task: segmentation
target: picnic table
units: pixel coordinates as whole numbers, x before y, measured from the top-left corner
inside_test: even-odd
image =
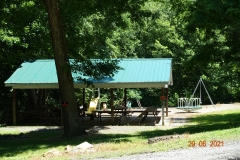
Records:
[[[161,111],[156,107],[148,107],[139,109],[135,109],[133,108],[129,110],[128,111],[127,107],[117,107],[112,111],[110,109],[106,110],[95,110],[93,113],[97,115],[97,123],[101,123],[101,119],[104,117],[111,117],[112,112],[114,116],[115,117],[119,116],[118,115],[118,114],[123,115],[130,115],[130,113],[141,113],[137,116],[140,118],[139,123],[142,123],[148,116],[153,115],[156,120],[159,120],[160,116],[161,117],[160,113]]]
[[[127,107],[121,106],[117,106],[119,107],[115,107],[114,110],[115,111],[127,111],[129,109]],[[126,115],[126,112],[124,112],[124,115]],[[115,115],[118,115],[118,113],[115,113]],[[121,115],[121,112],[120,113]]]
[[[112,111],[110,110],[95,110],[94,113],[96,113],[97,117],[97,123],[100,122],[101,124],[101,119],[103,116],[102,114],[106,113],[104,116],[111,117],[111,115]],[[115,118],[119,112],[121,114],[124,115],[128,114],[132,111],[120,110],[113,110],[114,116]],[[107,114],[109,115],[106,115]]]
[[[159,120],[161,110],[160,112],[160,109],[159,111],[157,107],[145,107],[147,108],[137,109],[131,109],[131,112],[140,112],[140,115],[138,116],[140,119],[140,123],[141,123],[146,119],[148,115],[153,115],[156,120]]]
[[[114,110],[119,111],[127,110],[127,107],[121,106],[117,106],[119,107],[115,107]]]

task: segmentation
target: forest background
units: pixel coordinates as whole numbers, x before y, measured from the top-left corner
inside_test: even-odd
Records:
[[[69,56],[80,61],[86,61],[91,58],[173,58],[173,86],[169,86],[169,106],[176,106],[178,97],[190,97],[201,77],[214,103],[229,103],[239,101],[240,95],[240,89],[239,85],[240,77],[240,71],[239,67],[240,57],[240,1],[224,0],[220,2],[216,0],[198,0],[194,1],[178,0],[163,1],[153,0],[149,0],[133,1],[129,0],[115,1],[108,0],[101,2],[96,0],[79,2],[76,0],[69,1],[59,0],[68,48]],[[54,57],[51,42],[50,33],[46,10],[43,2],[35,0],[3,0],[0,4],[0,60],[1,64],[0,77],[0,122],[5,123],[5,118],[4,112],[12,109],[12,96],[11,88],[5,87],[4,83],[19,66],[23,61],[30,61],[38,59],[53,59]],[[17,106],[19,115],[26,110],[36,109],[42,107],[43,103],[43,90],[18,90],[17,95],[18,101]],[[159,97],[161,93],[160,88],[148,88],[144,89],[127,89],[127,97],[133,102],[132,106],[137,106],[136,99],[140,99],[142,106],[160,106],[160,102]],[[47,107],[58,107],[60,104],[58,90],[47,90]],[[123,101],[124,89],[115,89],[114,92],[115,105]],[[109,89],[101,89],[101,101],[109,102],[110,98],[110,94]],[[203,104],[210,104],[210,101],[204,89],[202,89],[202,100]],[[75,93],[80,104],[82,103],[82,89],[76,89]],[[86,102],[89,102],[93,94],[91,89],[86,89]]]

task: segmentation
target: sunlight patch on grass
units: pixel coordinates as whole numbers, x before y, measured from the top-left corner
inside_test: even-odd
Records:
[[[239,119],[240,113],[240,109],[235,110],[219,111],[216,112],[210,113],[209,113],[202,115],[194,116],[196,117],[189,118],[190,123],[188,124],[194,125],[198,124],[205,125],[209,125],[230,124],[237,122],[237,123],[239,122],[240,124]]]

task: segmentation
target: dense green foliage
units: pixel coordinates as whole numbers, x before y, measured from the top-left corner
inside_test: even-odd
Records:
[[[86,60],[87,67],[81,70],[92,75],[100,72],[97,70],[90,72],[89,68],[92,64],[87,61],[90,58],[102,58],[106,60],[110,58],[157,58],[166,57],[173,58],[173,75],[174,85],[169,87],[169,105],[176,106],[176,101],[178,97],[183,97],[190,96],[194,90],[200,77],[202,77],[211,97],[215,103],[219,102],[224,103],[239,101],[240,94],[239,79],[240,81],[239,57],[240,47],[240,34],[239,30],[240,24],[240,5],[238,1],[225,0],[223,1],[202,0],[190,1],[182,0],[162,1],[149,0],[135,1],[123,0],[125,1],[117,1],[107,0],[102,2],[94,0],[90,1],[66,1],[60,0],[60,4],[63,22],[66,34],[68,49],[71,58],[76,58],[81,61]],[[53,58],[51,43],[46,11],[44,5],[41,1],[33,0],[3,0],[0,4],[0,60],[1,64],[0,77],[0,117],[3,117],[3,112],[5,108],[11,108],[12,104],[12,100],[9,96],[11,89],[4,86],[4,82],[19,66],[23,61],[47,58]],[[146,89],[130,89],[127,94],[133,102],[133,106],[137,106],[135,99],[141,99],[142,106],[160,105],[159,96],[161,93],[161,89],[148,88]],[[23,90],[18,90],[18,110],[28,108],[28,96],[27,92]],[[47,91],[48,104],[56,105],[58,102],[58,90],[51,91]],[[116,104],[123,100],[123,89],[115,90]],[[104,101],[109,101],[110,96],[108,89],[101,89],[101,95]],[[206,93],[202,90],[203,104],[210,103]],[[81,103],[81,91],[75,90],[79,100]],[[91,90],[87,90],[87,99],[91,98]],[[106,66],[111,63],[105,63]]]
[[[191,67],[196,66],[200,72],[205,77],[206,81],[211,82],[212,94],[215,97],[216,101],[223,102],[227,102],[239,100],[239,80],[240,76],[239,65],[239,45],[240,41],[239,37],[240,31],[239,33],[240,22],[239,24],[240,1],[234,1],[226,0],[219,2],[220,1],[203,0],[191,1],[177,0],[172,2],[175,10],[185,24],[184,30],[187,31],[189,36],[196,39],[191,41],[193,51],[194,51],[187,62],[186,67]]]

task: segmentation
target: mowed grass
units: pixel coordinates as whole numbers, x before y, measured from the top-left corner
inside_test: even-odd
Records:
[[[58,129],[38,130],[24,133],[24,137],[12,138],[3,138],[1,137],[12,135],[18,135],[23,131],[11,129],[10,131],[5,127],[0,127],[0,159],[41,159],[43,154],[50,150],[55,149],[59,150],[63,155],[56,157],[47,157],[43,159],[91,159],[105,157],[105,158],[136,154],[141,153],[158,152],[182,148],[188,148],[191,140],[192,141],[196,142],[196,146],[200,141],[206,141],[206,146],[210,146],[210,141],[217,140],[225,142],[233,140],[240,140],[240,109],[236,110],[230,110],[211,113],[190,118],[188,125],[176,128],[161,130],[161,127],[157,127],[153,130],[149,131],[137,132],[130,134],[96,134],[86,135],[68,139],[64,138],[61,138],[62,130]],[[75,146],[86,141],[94,146],[95,151],[91,153],[86,153],[68,154],[64,153],[64,148],[68,145]],[[148,144],[148,139],[158,136],[167,135],[172,135],[177,134],[181,135],[181,138],[167,140],[152,144]],[[130,125],[128,129],[132,129]]]

